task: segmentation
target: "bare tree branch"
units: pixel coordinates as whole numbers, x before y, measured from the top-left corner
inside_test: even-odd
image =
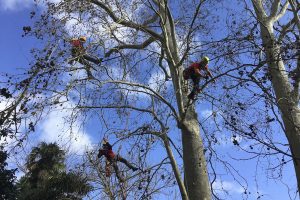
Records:
[[[91,2],[105,10],[114,21],[115,22],[119,24],[123,25],[127,27],[133,28],[137,30],[140,30],[147,33],[153,37],[154,38],[161,41],[162,39],[163,38],[159,34],[152,30],[140,24],[137,24],[133,22],[125,20],[126,19],[118,18],[112,10],[105,4],[97,0],[91,0]]]
[[[122,49],[143,49],[148,46],[153,42],[155,41],[155,38],[151,37],[149,38],[142,43],[140,44],[126,44],[118,46],[116,46],[111,49],[106,53],[105,52],[105,57],[109,57],[112,54],[117,52]]]
[[[272,21],[277,21],[282,17],[283,17],[286,12],[287,9],[289,5],[289,3],[287,0],[285,3],[278,14],[273,17],[270,17]]]
[[[287,0],[289,1],[292,8],[292,9],[294,16],[295,20],[296,18],[296,22],[298,29],[299,32],[300,30],[300,21],[298,13],[299,8],[297,9],[297,4],[293,1],[295,0]],[[299,4],[298,6],[299,7]]]

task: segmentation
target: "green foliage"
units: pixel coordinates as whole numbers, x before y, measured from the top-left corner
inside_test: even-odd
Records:
[[[34,147],[31,152],[27,158],[26,167],[29,171],[28,173],[30,181],[33,184],[37,183],[39,179],[42,179],[44,175],[45,176],[53,174],[59,173],[65,170],[65,166],[64,162],[65,158],[65,153],[61,150],[57,144],[53,143],[47,144],[43,141],[38,147]]]
[[[41,143],[38,147],[34,147],[31,152],[27,158],[26,167],[28,171],[18,184],[19,191],[20,191],[18,199],[23,200],[38,200],[42,199],[45,200],[62,199],[67,200],[65,199],[79,200],[89,192],[91,188],[88,184],[86,179],[79,174],[74,172],[66,172],[65,159],[65,155],[64,151],[60,149],[56,143],[45,144],[47,143]]]
[[[16,188],[14,184],[16,178],[15,175],[16,169],[12,169],[10,170],[6,169],[7,165],[6,158],[7,160],[8,156],[7,152],[3,150],[3,146],[0,146],[0,199],[3,200],[10,200],[15,199],[15,194]]]

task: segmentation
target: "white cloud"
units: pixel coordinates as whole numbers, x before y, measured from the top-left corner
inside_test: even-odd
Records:
[[[15,174],[16,178],[17,182],[18,181],[22,178],[21,177],[25,175],[25,173],[21,171],[18,170]]]
[[[0,7],[4,10],[19,10],[30,7],[33,3],[33,0],[0,0]]]
[[[205,110],[200,111],[201,118],[208,119],[206,118],[212,117],[213,111],[209,109],[205,109]]]
[[[201,123],[205,123],[204,122],[211,124],[216,123],[220,123],[222,119],[221,120],[220,112],[218,111],[213,110],[209,109],[206,109],[202,110],[198,110],[198,111],[200,114]],[[202,107],[200,105],[200,107],[198,109]]]
[[[67,74],[64,75],[64,81],[67,83],[71,82],[75,80],[79,80],[82,79],[87,78],[87,73],[85,69],[83,69],[84,67],[84,65],[83,65],[78,62],[75,63],[71,65],[73,66],[70,66],[71,72],[68,73],[72,75],[73,76],[70,76]],[[72,70],[75,69],[77,70]]]
[[[5,10],[10,11],[21,10],[27,8],[28,8],[34,5],[34,0],[0,0],[0,10]],[[49,0],[49,2],[54,3],[58,3],[62,1],[63,0]],[[45,7],[45,6],[44,2],[39,2],[39,6],[43,7],[41,8]]]
[[[165,80],[165,74],[162,72],[160,71],[156,73],[152,73],[149,80],[148,79],[148,83],[149,87],[155,90],[158,90],[161,85],[164,84]]]
[[[74,121],[72,126],[69,122],[65,122],[65,119],[69,117],[72,113],[68,110],[63,110],[61,111],[52,111],[41,124],[39,127],[39,131],[41,132],[40,141],[51,142],[56,142],[62,147],[69,150],[71,154],[72,153],[76,153],[83,154],[85,150],[91,146],[91,139],[80,127],[79,122]],[[73,107],[70,103],[68,107]]]
[[[148,87],[155,91],[158,91],[163,84],[166,84],[167,87],[169,87],[171,83],[170,81],[165,83],[165,76],[163,72],[159,71],[157,72],[152,73],[146,85],[144,85]],[[149,95],[145,93],[149,93],[151,94],[153,93],[149,90],[141,87],[137,87],[127,86],[122,85],[123,88],[127,88],[133,90],[137,90],[125,94],[137,97],[143,99],[143,101],[149,100],[151,99]],[[130,77],[126,80],[129,82],[134,82],[129,73],[128,77]],[[118,79],[118,77],[116,77],[114,78]],[[118,74],[117,72],[114,74]],[[135,91],[140,91],[138,92]]]
[[[4,100],[3,99],[0,103],[0,112],[7,108],[12,104],[13,100],[11,97],[10,99]],[[1,145],[6,144],[4,145],[9,145],[15,142],[15,139],[8,137],[5,138],[1,137],[0,142]]]
[[[216,180],[213,184],[212,186],[214,190],[219,191],[224,191],[224,190],[229,192],[230,193],[236,193],[240,194],[245,192],[245,189],[239,185],[233,182],[226,181]]]
[[[55,3],[59,3],[63,0],[50,0],[50,2]]]
[[[79,16],[73,15],[72,14],[72,19],[68,19],[66,22],[65,27],[69,34],[73,36],[88,35],[89,30],[88,29],[84,22],[79,19]],[[57,17],[58,19],[62,19],[64,17]],[[66,12],[65,14],[67,14]]]
[[[10,98],[10,99],[0,101],[0,111],[2,111],[13,102],[13,99]]]

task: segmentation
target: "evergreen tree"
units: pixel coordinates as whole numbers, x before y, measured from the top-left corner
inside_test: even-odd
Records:
[[[8,155],[6,151],[4,151],[4,147],[2,146],[0,146],[0,199],[4,200],[8,200],[15,199],[15,194],[16,188],[14,183],[16,178],[15,175],[16,169],[6,169],[7,165],[8,165],[6,161],[8,157]]]
[[[65,164],[65,153],[56,143],[52,143],[48,144],[44,142],[37,146],[33,148],[31,152],[27,157],[26,168],[28,171],[21,179],[18,185],[20,191],[18,199],[23,200],[38,200],[42,199],[46,200],[61,199],[68,199],[77,200],[81,199],[89,192],[91,188],[84,177],[77,173],[73,172],[67,172]]]

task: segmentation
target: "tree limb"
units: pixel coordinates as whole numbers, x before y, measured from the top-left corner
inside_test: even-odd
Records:
[[[121,84],[128,85],[134,87],[139,87],[150,91],[159,99],[164,103],[172,110],[173,114],[174,115],[176,120],[180,122],[179,117],[174,107],[164,98],[158,93],[152,89],[144,85],[137,83],[128,82],[124,81],[115,80],[113,81],[108,81],[102,82],[99,84],[112,83],[117,84]]]
[[[149,45],[156,40],[155,38],[151,37],[149,38],[142,43],[140,44],[127,44],[116,46],[111,49],[107,52],[107,54],[106,52],[104,57],[108,57],[112,54],[117,52],[122,49],[143,49]]]
[[[203,0],[200,0],[200,1],[196,8],[192,21],[190,25],[188,34],[187,35],[186,40],[187,46],[185,51],[184,54],[181,59],[177,65],[178,66],[182,65],[182,64],[186,58],[190,49],[190,38],[193,31],[193,27],[196,19],[197,18],[200,11],[200,8],[203,2]]]
[[[113,19],[113,21],[119,24],[123,25],[127,27],[133,28],[137,30],[140,30],[144,32],[149,34],[150,35],[154,38],[158,40],[162,40],[162,38],[159,34],[143,25],[135,23],[131,21],[126,20],[121,18],[118,18],[114,13],[108,6],[103,3],[98,1],[99,0],[91,0],[92,3],[100,7],[104,10],[105,10],[108,15]]]
[[[267,15],[264,9],[262,4],[262,0],[251,0],[253,4],[255,9],[256,9],[259,14],[258,17],[260,21],[261,21],[266,18],[267,18]]]
[[[278,37],[278,41],[280,42],[288,32],[288,31],[290,28],[295,22],[295,18],[292,19],[286,24],[282,26],[282,31],[281,29],[280,33]]]
[[[80,105],[76,106],[76,108],[81,109],[89,109],[93,108],[104,109],[112,109],[121,108],[130,109],[142,112],[144,112],[152,114],[152,111],[150,110],[139,108],[133,106],[125,105],[108,105],[92,106],[91,106]]]
[[[179,170],[174,156],[170,145],[169,140],[166,134],[165,134],[161,137],[164,143],[164,145],[167,151],[168,156],[170,160],[176,180],[180,190],[181,196],[183,200],[187,200],[189,199],[188,196],[186,189],[186,188],[183,182],[180,174],[181,174]]]
[[[269,18],[272,20],[274,20],[277,15],[277,14],[280,4],[281,1],[279,0],[274,0],[273,4],[272,2],[271,10]]]
[[[165,81],[168,81],[171,77],[168,73],[164,66],[163,67],[164,52],[163,48],[161,48],[161,54],[159,60],[159,66],[163,71],[165,75]]]
[[[292,8],[293,14],[294,14],[294,18],[295,18],[298,29],[300,32],[300,21],[298,13],[297,15],[299,8],[297,11],[296,6],[298,6],[294,4],[297,4],[293,1],[295,0],[288,0]]]
[[[273,22],[278,21],[282,16],[283,18],[283,16],[286,12],[287,9],[289,5],[289,3],[287,0],[286,2],[283,6],[278,14],[273,17],[271,17],[271,19]]]
[[[149,24],[153,23],[157,20],[159,16],[155,14],[156,15],[154,15],[149,19],[144,21],[142,25],[145,26],[149,25]]]

